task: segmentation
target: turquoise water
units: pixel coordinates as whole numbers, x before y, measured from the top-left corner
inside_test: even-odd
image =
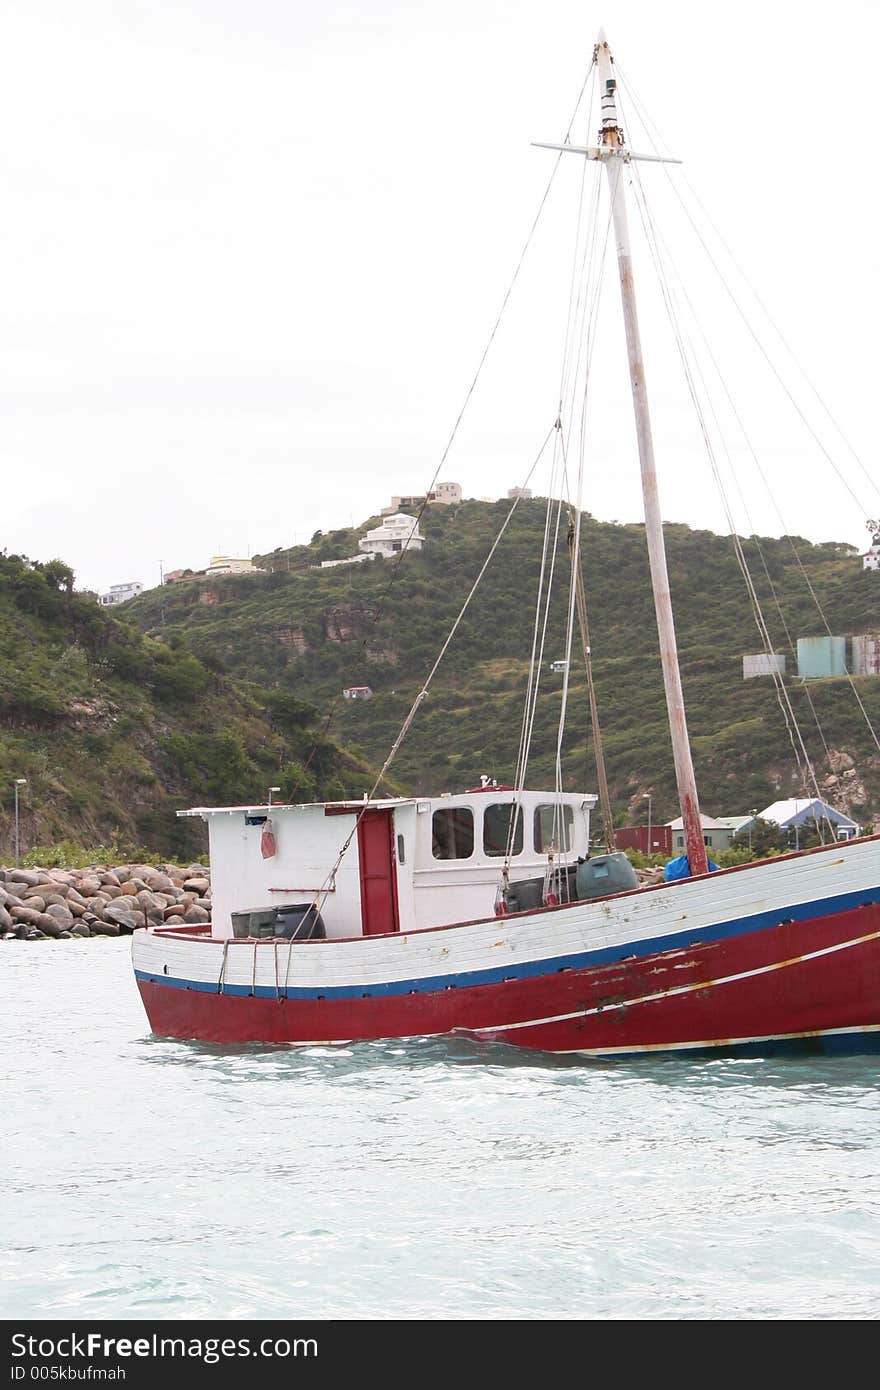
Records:
[[[4,1116],[0,1316],[85,1319],[264,1318],[874,1318],[880,1315],[880,1100],[877,1059],[605,1063],[573,1062],[453,1042],[363,1044],[342,1049],[221,1048],[153,1039],[131,977],[127,939],[4,945],[0,958]]]

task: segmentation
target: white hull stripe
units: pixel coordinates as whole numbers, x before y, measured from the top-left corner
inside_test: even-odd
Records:
[[[872,886],[831,897],[787,905],[729,920],[699,925],[696,921],[685,929],[662,935],[628,940],[613,946],[474,970],[417,976],[381,982],[302,986],[264,983],[236,984],[224,981],[222,993],[229,996],[267,998],[343,1000],[411,993],[429,993],[452,987],[462,988],[549,975],[565,970],[581,970],[615,963],[627,958],[644,957],[778,927],[781,923],[809,921],[876,904],[880,898],[880,888]],[[157,973],[139,966],[135,955],[135,978],[158,986],[220,994],[218,977],[207,979]],[[179,944],[172,937],[156,938],[162,941],[169,958],[179,953]],[[213,940],[197,943],[200,950],[222,943]],[[246,949],[245,942],[235,944],[233,949]],[[219,969],[219,960],[214,960],[211,973]],[[269,940],[261,948],[272,949]],[[289,959],[285,950],[283,962]]]
[[[481,1027],[469,1031],[479,1034],[488,1033],[496,1034],[543,1026],[630,1008],[643,1004],[666,1001],[675,997],[734,983],[797,965],[880,939],[880,930],[788,959],[724,977],[677,986],[651,994],[600,1005],[590,1008],[528,1021]]]

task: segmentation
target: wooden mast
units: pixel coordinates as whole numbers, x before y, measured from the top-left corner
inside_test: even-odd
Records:
[[[680,807],[682,815],[687,855],[692,875],[709,872],[687,726],[677,652],[644,369],[637,314],[623,177],[627,155],[618,119],[613,61],[604,33],[601,29],[595,51],[599,78],[601,113],[600,147],[595,154],[603,161],[608,177],[616,241],[623,310],[643,491],[647,541],[665,690]]]

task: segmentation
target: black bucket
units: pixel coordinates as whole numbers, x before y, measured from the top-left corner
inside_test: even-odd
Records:
[[[326,933],[324,921],[312,902],[278,907],[275,912],[275,937],[296,941],[326,939]]]

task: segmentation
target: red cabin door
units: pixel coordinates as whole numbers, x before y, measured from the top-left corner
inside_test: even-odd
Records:
[[[393,814],[392,810],[370,809],[362,814],[358,827],[358,845],[360,872],[362,927],[364,935],[376,935],[399,931],[396,864],[393,836]]]

